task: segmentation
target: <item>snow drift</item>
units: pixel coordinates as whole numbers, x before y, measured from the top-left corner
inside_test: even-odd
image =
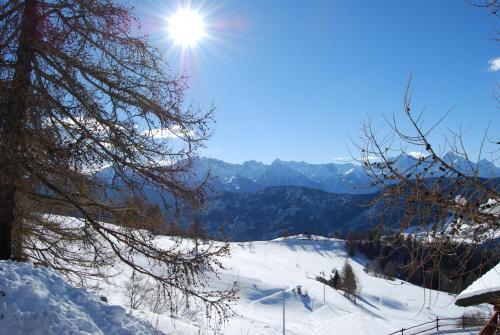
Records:
[[[124,307],[102,303],[99,298],[85,289],[76,288],[68,284],[54,271],[41,267],[36,267],[30,263],[20,263],[9,261],[0,261],[0,334],[10,335],[25,334],[37,335],[64,334],[159,334],[160,332],[147,323],[127,314]]]

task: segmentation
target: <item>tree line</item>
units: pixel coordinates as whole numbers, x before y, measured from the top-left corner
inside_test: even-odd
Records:
[[[435,244],[423,241],[416,236],[410,234],[406,235],[393,235],[380,237],[378,230],[374,229],[363,232],[349,232],[346,241],[346,251],[351,257],[359,253],[369,258],[364,268],[365,272],[375,276],[383,277],[389,280],[401,279],[423,287],[453,293],[459,293],[479,277],[497,264],[500,258],[498,246],[472,245],[464,245],[450,241],[446,243],[440,242]],[[439,262],[435,262],[432,256],[438,247],[443,253]],[[445,253],[448,249],[451,253]]]

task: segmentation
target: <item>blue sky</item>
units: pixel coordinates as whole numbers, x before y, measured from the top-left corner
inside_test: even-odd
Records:
[[[402,97],[410,72],[414,78],[414,110],[425,108],[424,117],[428,123],[436,120],[450,108],[455,108],[433,137],[436,143],[442,142],[442,134],[463,128],[469,151],[477,151],[482,133],[489,123],[492,138],[500,134],[500,114],[493,96],[500,72],[490,71],[488,61],[500,57],[499,44],[489,39],[494,36],[495,22],[484,10],[475,8],[465,1],[457,0],[423,1],[322,1],[318,0],[300,1],[281,0],[161,2],[151,0],[133,2],[153,43],[163,51],[174,72],[183,72],[190,76],[187,101],[206,109],[213,103],[217,109],[212,136],[202,154],[232,162],[240,162],[253,159],[268,163],[275,159],[315,162],[334,162],[336,158],[349,156],[350,138],[360,136],[360,123],[369,116],[381,124],[381,115],[402,114]],[[208,36],[191,49],[182,51],[168,37],[160,16],[170,16],[178,7],[196,7],[205,18]]]

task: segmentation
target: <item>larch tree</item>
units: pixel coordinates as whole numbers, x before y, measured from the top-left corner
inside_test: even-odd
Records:
[[[228,255],[229,249],[227,243],[214,243],[192,251],[188,242],[179,240],[168,246],[159,246],[156,234],[161,233],[163,224],[157,208],[145,206],[144,187],[156,190],[164,200],[168,210],[175,211],[177,207],[203,204],[205,181],[192,183],[192,160],[208,135],[213,110],[203,111],[184,105],[185,78],[170,76],[160,52],[149,45],[147,38],[136,34],[138,21],[129,8],[109,0],[12,0],[0,2],[0,259],[29,260],[50,266],[66,274],[69,279],[83,283],[90,277],[106,276],[106,268],[120,261],[137,274],[144,275],[162,285],[168,298],[180,292],[190,299],[201,301],[209,309],[226,316],[229,310],[229,301],[235,298],[235,286],[220,290],[211,290],[204,279],[222,268],[220,257]],[[61,220],[57,213],[73,214],[75,221]],[[104,224],[102,219],[120,224]],[[107,173],[96,173],[104,168]]]

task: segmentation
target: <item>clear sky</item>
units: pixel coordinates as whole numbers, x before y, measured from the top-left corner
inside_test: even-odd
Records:
[[[483,10],[472,6],[464,0],[366,1],[309,0],[305,1],[278,0],[200,1],[130,1],[137,8],[145,30],[151,37],[152,42],[164,52],[174,72],[183,72],[190,77],[187,101],[208,109],[212,101],[217,109],[212,137],[201,154],[231,162],[240,162],[253,159],[268,163],[276,158],[312,162],[334,162],[336,158],[349,156],[350,138],[360,135],[360,123],[369,115],[379,121],[382,114],[401,113],[402,97],[409,74],[413,74],[415,109],[426,108],[424,116],[430,123],[452,107],[456,108],[437,131],[442,134],[449,129],[463,128],[470,150],[476,150],[483,131],[490,123],[490,135],[498,140],[500,133],[500,111],[493,95],[500,73],[489,69],[489,61],[500,57],[499,42],[493,42],[495,20]],[[180,7],[196,8],[204,18],[207,35],[191,48],[183,49],[168,38],[164,17],[170,16]]]

